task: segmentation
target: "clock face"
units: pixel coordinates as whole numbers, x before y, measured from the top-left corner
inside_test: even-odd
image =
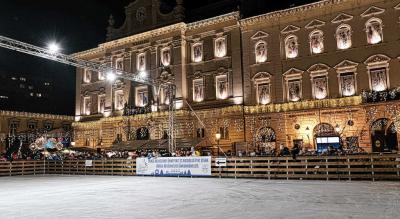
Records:
[[[140,22],[144,21],[144,20],[146,17],[146,9],[143,7],[139,7],[141,8],[137,9],[136,14],[136,19]]]

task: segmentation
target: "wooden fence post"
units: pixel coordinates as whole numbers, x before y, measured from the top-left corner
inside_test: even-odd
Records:
[[[268,180],[270,180],[270,171],[271,173],[270,168],[270,159],[266,160],[268,161]]]
[[[370,156],[371,167],[372,181],[375,181],[374,172],[374,163],[373,158],[374,157]]]
[[[328,166],[329,168],[328,163],[328,159],[326,158],[325,160],[326,164],[325,165],[326,169],[326,173],[327,177],[326,179],[328,182],[329,178],[329,171]]]
[[[348,165],[347,164],[349,179],[350,182],[351,180],[351,171],[350,167],[351,169],[350,161],[349,157],[347,157],[347,161]]]
[[[289,176],[288,165],[288,157],[286,157],[286,172],[287,178],[286,176],[287,180],[289,180]]]

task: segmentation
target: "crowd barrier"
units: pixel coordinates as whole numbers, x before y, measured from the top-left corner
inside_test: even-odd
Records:
[[[367,154],[365,155],[331,156],[300,156],[295,159],[291,157],[229,157],[225,167],[217,167],[215,163],[215,157],[212,161],[212,177],[247,178],[280,179],[288,179],[343,180],[400,180],[400,154],[386,154],[382,155],[374,154]],[[99,160],[87,161],[83,160],[45,161],[41,160],[35,161],[31,160],[7,162],[0,162],[0,176],[35,175],[43,174],[78,175],[107,175],[130,176],[136,175],[136,164],[135,160],[123,159],[111,160]]]

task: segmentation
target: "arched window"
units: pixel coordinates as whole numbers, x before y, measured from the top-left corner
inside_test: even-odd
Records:
[[[376,44],[382,42],[383,38],[382,22],[380,19],[376,18],[370,18],[366,23],[366,30],[367,42],[370,44]]]
[[[351,28],[350,26],[346,24],[342,24],[337,28],[336,32],[337,48],[340,49],[347,49],[351,47],[352,46],[351,33]]]
[[[140,127],[142,128],[138,128],[136,132],[136,136],[137,140],[149,140],[150,136],[150,134],[148,128],[144,127]]]
[[[285,40],[285,48],[286,58],[296,58],[298,55],[298,40],[297,36],[293,35],[289,35]]]
[[[323,32],[320,30],[316,30],[312,32],[311,32],[309,36],[310,45],[310,49],[312,54],[318,54],[323,52],[324,50],[324,42]]]
[[[265,41],[258,41],[255,45],[255,52],[256,62],[258,63],[262,63],[266,61],[267,59],[267,45]]]
[[[275,142],[276,140],[276,135],[274,130],[270,127],[263,127],[259,129],[257,135],[257,140],[260,142],[264,143],[271,142]]]

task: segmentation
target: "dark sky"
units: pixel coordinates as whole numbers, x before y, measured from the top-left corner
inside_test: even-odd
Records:
[[[43,47],[50,41],[56,40],[62,47],[62,53],[68,54],[95,47],[105,41],[107,21],[110,14],[114,15],[117,26],[123,23],[124,17],[124,6],[128,5],[133,0],[70,0],[64,1],[34,0],[3,0],[0,9],[0,35]],[[55,82],[56,89],[54,94],[60,97],[55,103],[59,107],[55,108],[50,107],[45,113],[65,114],[74,115],[75,77],[73,68],[62,64],[0,48],[0,72],[17,73],[38,77],[49,78]],[[292,6],[292,2],[299,4],[305,2],[311,2],[312,0],[273,1],[261,0],[242,0],[242,7],[246,16]],[[235,8],[236,0],[218,0],[222,5],[231,5],[217,10],[215,6],[213,11],[206,9],[207,13],[194,10],[211,3],[215,3],[217,0],[204,0],[200,1],[186,0],[184,5],[198,17],[207,17],[225,13]]]

